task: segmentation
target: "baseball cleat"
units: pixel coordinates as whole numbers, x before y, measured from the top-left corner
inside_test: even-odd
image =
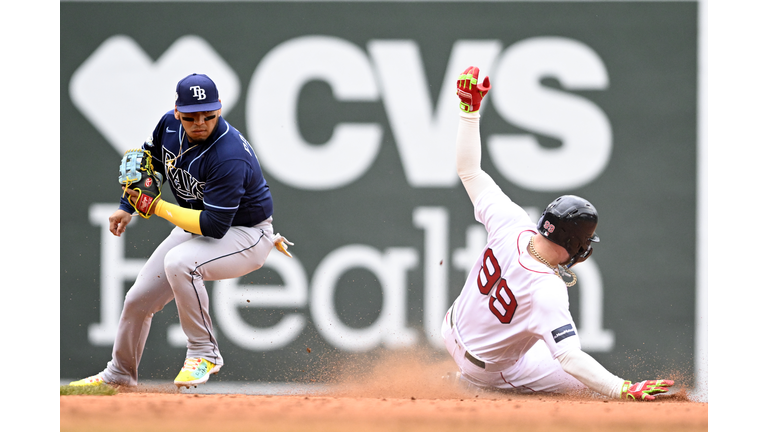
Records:
[[[199,384],[202,384],[207,382],[211,374],[217,374],[222,365],[216,365],[203,358],[187,358],[180,372],[174,380],[174,384],[178,387],[184,387],[188,388],[191,386],[195,387]]]
[[[92,376],[76,381],[70,382],[69,386],[90,386],[109,385],[103,379],[100,373],[96,375]]]

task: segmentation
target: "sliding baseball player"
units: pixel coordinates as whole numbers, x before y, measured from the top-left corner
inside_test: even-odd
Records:
[[[592,245],[600,240],[595,233],[598,217],[596,208],[584,198],[570,195],[560,197],[549,204],[535,225],[522,208],[510,200],[488,174],[481,169],[481,145],[479,127],[481,101],[491,88],[490,78],[478,82],[479,68],[469,67],[458,77],[457,88],[461,112],[456,144],[457,171],[473,205],[476,219],[485,226],[488,233],[487,245],[478,257],[460,294],[446,314],[442,328],[446,348],[460,369],[460,380],[478,387],[527,393],[547,392],[564,393],[589,389],[611,398],[635,400],[652,400],[675,383],[671,380],[647,380],[634,383],[612,374],[582,350],[577,329],[569,311],[567,287],[576,282],[571,267],[587,259],[592,254]]]

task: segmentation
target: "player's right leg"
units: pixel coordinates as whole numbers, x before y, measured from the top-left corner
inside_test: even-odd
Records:
[[[559,362],[553,358],[545,343],[539,340],[528,350],[512,368],[502,371],[495,386],[501,389],[512,389],[524,393],[569,393],[586,390],[586,386],[575,378],[563,370]]]
[[[169,251],[165,259],[165,269],[175,300],[181,326],[187,338],[187,351],[184,365],[174,381],[177,386],[191,387],[207,382],[208,378],[219,371],[224,363],[214,332],[210,312],[209,297],[204,281],[224,280],[243,276],[260,268],[275,245],[271,241],[273,230],[270,219],[254,227],[231,227],[222,239],[213,239],[199,236]]]
[[[452,357],[460,370],[460,375],[451,375],[452,381],[458,382],[462,388],[473,388],[479,390],[493,390],[510,391],[522,393],[566,393],[586,389],[586,386],[564,371],[558,361],[554,359],[543,341],[538,341],[515,363],[509,366],[491,365],[485,364],[481,365],[469,358],[456,333],[451,318],[450,308],[443,321],[441,332],[448,352]]]
[[[174,230],[155,250],[140,271],[133,285],[127,293],[119,322],[111,360],[103,371],[96,375],[69,384],[76,386],[90,386],[102,384],[133,386],[138,385],[138,369],[150,328],[153,315],[173,299],[173,292],[165,274],[164,259],[168,251],[182,242],[189,240],[192,236],[182,230]]]

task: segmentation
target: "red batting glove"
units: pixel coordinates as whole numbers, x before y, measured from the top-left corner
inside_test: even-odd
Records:
[[[632,384],[630,381],[625,381],[622,387],[621,395],[621,399],[634,400],[653,400],[656,398],[651,395],[669,392],[667,388],[675,384],[673,380],[648,380]]]
[[[482,98],[486,95],[491,88],[489,77],[486,76],[482,84],[478,84],[479,68],[470,66],[460,76],[457,82],[457,94],[460,100],[460,109],[465,112],[475,112],[479,110]]]

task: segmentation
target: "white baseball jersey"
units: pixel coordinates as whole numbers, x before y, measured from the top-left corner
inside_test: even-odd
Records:
[[[567,288],[564,283],[554,271],[529,254],[528,247],[530,239],[536,232],[536,226],[521,207],[512,201],[496,186],[485,189],[475,202],[475,218],[484,225],[488,233],[488,242],[481,256],[477,259],[465,284],[453,307],[455,332],[466,349],[477,358],[487,363],[499,365],[511,365],[524,355],[537,341],[543,340],[554,358],[570,350],[581,350],[580,341],[570,312]]]
[[[480,167],[481,147],[479,128],[479,113],[461,112],[456,142],[457,172],[474,206],[476,219],[484,225],[488,233],[488,242],[483,252],[478,258],[462,291],[446,315],[441,331],[447,350],[461,370],[461,378],[477,386],[522,391],[566,392],[588,388],[610,397],[620,397],[623,380],[612,374],[580,349],[580,341],[569,310],[567,287],[555,272],[528,253],[528,243],[536,231],[536,227],[522,208],[512,202]]]

